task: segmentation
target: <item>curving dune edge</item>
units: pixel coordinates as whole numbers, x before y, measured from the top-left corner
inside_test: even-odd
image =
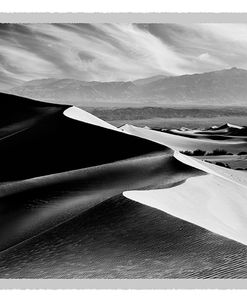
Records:
[[[16,116],[13,125],[6,119],[13,109],[8,105],[2,115],[7,121],[3,120],[2,137],[0,141],[0,151],[6,160],[2,162],[2,172],[0,182],[0,195],[2,208],[0,215],[1,238],[0,247],[1,251],[26,240],[60,224],[107,199],[122,193],[125,197],[145,205],[155,208],[221,235],[247,245],[247,172],[226,169],[182,154],[178,150],[189,150],[204,147],[208,150],[212,150],[221,144],[229,151],[247,146],[243,139],[223,141],[190,138],[127,125],[118,128],[77,107],[59,106],[36,103],[31,100],[26,100],[27,109],[31,106],[37,116],[25,122],[26,116]],[[47,117],[46,110],[50,112]],[[9,165],[10,159],[13,165]]]
[[[167,213],[205,228],[213,232],[247,245],[247,185],[247,173],[242,171],[237,171],[218,166],[187,156],[175,151],[174,157],[181,162],[187,165],[207,173],[207,175],[189,178],[183,183],[175,187],[157,190],[137,191],[126,191],[122,194],[128,198],[163,211]],[[156,140],[156,136],[152,137],[152,132],[148,133],[149,130],[145,129],[143,134],[142,129],[138,129],[143,137],[147,137],[151,140]],[[162,134],[158,134],[160,141],[165,142],[165,135],[162,139]]]

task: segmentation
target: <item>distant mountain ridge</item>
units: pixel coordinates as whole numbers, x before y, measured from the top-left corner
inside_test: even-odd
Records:
[[[134,84],[137,85],[143,85],[150,84],[154,82],[162,79],[167,79],[165,78],[172,76],[170,75],[157,75],[152,77],[139,79],[133,81]]]
[[[100,105],[114,104],[117,106],[123,103],[134,104],[139,104],[140,106],[155,105],[163,106],[168,105],[230,105],[235,106],[247,104],[247,70],[236,68],[234,68],[198,74],[175,76],[171,76],[161,75],[149,78],[125,82],[99,82],[95,81],[89,82],[72,79],[43,79],[30,81],[9,90],[10,93],[45,101],[70,104],[81,106]]]

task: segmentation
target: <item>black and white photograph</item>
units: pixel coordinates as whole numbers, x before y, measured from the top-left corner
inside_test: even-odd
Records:
[[[120,22],[82,23],[0,23],[0,279],[247,279],[247,23],[128,23]]]

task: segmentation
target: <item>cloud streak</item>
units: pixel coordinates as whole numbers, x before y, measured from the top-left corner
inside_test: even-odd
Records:
[[[177,75],[221,69],[233,66],[247,68],[247,24],[190,24],[186,25],[172,24],[28,24],[24,25],[14,24],[0,24],[0,80],[11,87],[22,81],[44,78],[71,78],[88,81],[94,80],[101,81],[126,81],[160,74]]]

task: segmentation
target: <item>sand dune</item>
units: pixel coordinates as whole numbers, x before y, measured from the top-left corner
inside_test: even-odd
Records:
[[[246,231],[247,225],[247,207],[246,203],[247,193],[247,188],[239,186],[222,178],[212,175],[208,175],[188,179],[182,184],[173,188],[145,191],[137,191],[123,192],[124,196],[131,199],[146,205],[156,208],[174,216],[203,227],[213,232],[247,245],[247,235]]]
[[[200,160],[183,155],[175,151],[175,158],[188,165],[208,173],[208,175],[188,179],[182,184],[176,187],[158,190],[143,191],[123,192],[124,196],[150,206],[164,211],[170,214],[205,228],[211,231],[247,245],[247,235],[246,231],[247,225],[247,206],[246,202],[247,196],[247,172],[235,171],[204,162]]]
[[[87,115],[85,113],[85,122],[64,115],[63,110],[36,121],[34,125],[29,127],[16,135],[6,136],[0,141],[1,165],[1,170],[0,181],[4,182],[9,181],[14,181],[57,173],[99,165],[125,159],[158,151],[168,151],[168,148],[143,139],[124,134],[114,130],[90,123]],[[12,115],[10,110],[9,115]],[[20,119],[22,113],[20,112]]]
[[[211,231],[247,245],[246,221],[247,215],[247,207],[246,203],[247,193],[247,176],[246,172],[240,171],[236,171],[217,166],[182,154],[176,151],[174,157],[185,164],[207,173],[209,175],[189,178],[183,183],[176,187],[158,190],[123,192],[124,196],[141,203],[164,211],[167,213],[190,222],[194,223]],[[167,145],[175,149],[186,141],[193,145],[193,139],[180,137],[171,139],[171,135],[146,129],[139,129],[135,126],[124,127],[124,131]],[[199,148],[196,140],[194,147],[195,149]],[[229,144],[223,144],[225,148]],[[199,149],[203,149],[202,144]],[[172,147],[171,143],[175,144]]]
[[[204,138],[197,138],[197,139],[163,132],[142,128],[130,125],[125,125],[121,127],[121,128],[124,133],[127,133],[135,136],[144,138],[151,141],[161,144],[178,151],[193,151],[197,149],[208,151],[212,151],[216,149],[223,149],[229,152],[236,153],[247,149],[247,143],[243,140],[237,139],[239,140],[229,140],[225,141],[219,140],[212,140]]]
[[[3,250],[51,228],[77,215],[91,207],[115,195],[121,194],[124,190],[148,188],[159,188],[176,185],[192,175],[202,174],[196,169],[190,168],[173,158],[173,151],[167,147],[159,145],[150,141],[123,133],[114,127],[76,107],[66,108],[58,106],[59,110],[41,119],[37,118],[33,125],[13,135],[6,135],[0,142],[0,150],[2,158],[0,181],[1,210],[0,215],[1,234],[0,238],[0,249]],[[35,108],[36,102],[26,100],[26,111],[30,106]],[[24,120],[23,113],[21,110],[17,115],[16,120]],[[8,99],[9,105],[9,116],[11,113],[11,99]],[[11,122],[7,126],[11,128]]]
[[[72,119],[86,123],[87,123],[105,128],[117,131],[122,131],[116,127],[89,113],[77,107],[74,106],[67,109],[63,112],[64,115]]]
[[[184,155],[178,152],[174,152],[174,157],[185,164],[186,164],[193,167],[210,174],[215,175],[242,186],[247,187],[247,173],[243,171],[239,171],[226,168],[215,165],[195,158]]]
[[[38,234],[66,221],[109,198],[119,194],[126,190],[138,189],[161,188],[178,185],[189,177],[204,174],[193,168],[189,168],[164,152],[160,152],[113,163],[51,175],[5,184],[1,188],[0,241],[0,250],[3,250],[22,241]]]
[[[180,135],[181,136],[188,137],[196,139],[209,139],[217,141],[217,140],[221,141],[225,140],[229,142],[234,141],[239,143],[246,142],[247,127],[245,126],[239,126],[228,123],[221,126],[213,126],[207,129],[187,129],[189,128],[174,129],[164,130],[163,132]]]
[[[36,125],[39,122],[49,117],[54,116],[58,113],[63,114],[61,113],[70,106],[53,104],[43,102],[35,101],[21,97],[15,96],[8,94],[0,93],[0,102],[1,106],[0,115],[0,140],[4,139],[7,137],[18,133]]]
[[[50,229],[74,217],[105,200],[122,193],[129,198],[161,210],[231,239],[247,244],[247,238],[245,234],[247,209],[245,202],[247,195],[247,173],[219,167],[181,154],[176,150],[192,150],[199,149],[210,151],[220,148],[232,152],[242,151],[247,146],[244,141],[222,141],[185,137],[127,125],[119,129],[100,119],[76,107],[43,104],[35,101],[8,96],[8,104],[5,108],[2,137],[0,141],[1,163],[0,188],[1,207],[0,218],[0,250],[3,250]],[[8,120],[15,105],[23,100],[26,108],[16,113],[13,120]]]
[[[1,253],[0,262],[0,278],[87,278],[110,279],[115,278],[119,279],[154,278],[162,279],[167,278],[171,279],[178,278],[247,278],[247,246],[209,231],[196,225],[177,218],[162,211],[131,200],[119,195],[108,200],[79,215],[73,219],[20,245]]]

